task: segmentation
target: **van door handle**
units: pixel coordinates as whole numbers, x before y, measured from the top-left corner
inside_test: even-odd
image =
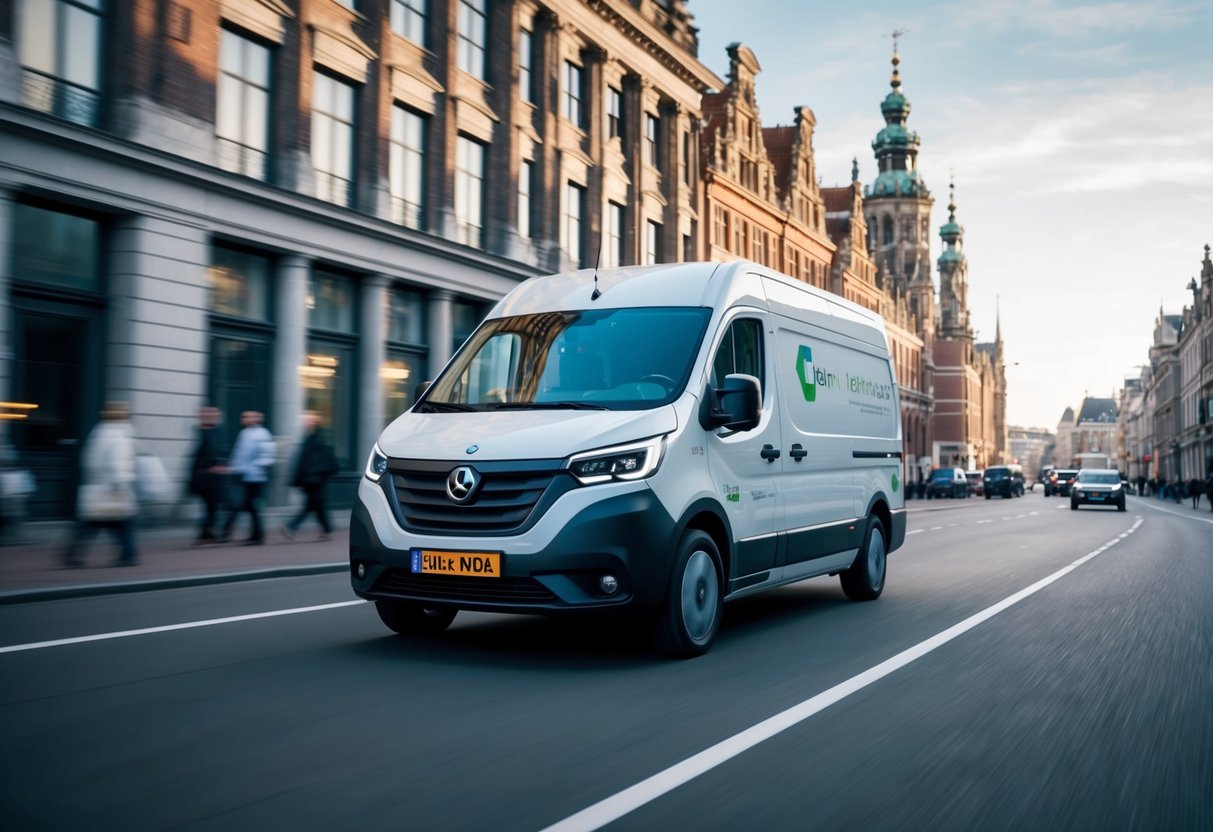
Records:
[[[807,456],[807,450],[803,448],[800,444],[792,444],[790,451],[790,457],[798,462]]]
[[[765,444],[761,450],[760,455],[765,459],[772,462],[780,457],[781,451],[769,444]]]

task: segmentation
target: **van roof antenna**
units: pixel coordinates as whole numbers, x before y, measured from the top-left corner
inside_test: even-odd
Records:
[[[602,248],[602,244],[600,239],[593,276],[594,280],[594,287],[591,296],[591,301],[596,301],[602,294],[598,287],[598,271],[601,259]]]

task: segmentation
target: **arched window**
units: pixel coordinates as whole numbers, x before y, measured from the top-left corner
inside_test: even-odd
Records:
[[[883,232],[882,242],[886,245],[891,244],[893,241],[894,226],[892,218],[890,216],[886,215],[883,220],[882,228]]]

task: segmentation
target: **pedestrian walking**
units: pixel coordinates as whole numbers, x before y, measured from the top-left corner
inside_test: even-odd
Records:
[[[313,412],[305,412],[302,421],[305,438],[296,457],[292,481],[293,486],[302,490],[306,500],[299,514],[285,523],[282,530],[287,539],[292,539],[309,514],[314,513],[321,528],[320,540],[328,540],[332,530],[327,512],[326,501],[327,482],[339,469],[334,451],[324,435],[318,415]]]
[[[251,516],[250,536],[242,542],[246,545],[262,545],[265,541],[264,528],[261,515],[261,504],[270,469],[276,460],[276,449],[273,436],[263,425],[263,414],[258,411],[243,411],[241,418],[242,429],[239,433],[228,464],[231,473],[239,480],[242,490],[241,503],[230,511],[220,539],[227,542],[239,515],[246,512]]]
[[[220,508],[225,504],[225,491],[226,459],[220,447],[217,428],[221,420],[221,413],[216,407],[208,406],[200,409],[198,416],[198,437],[192,461],[188,493],[199,497],[203,501],[204,513],[193,546],[219,541],[218,528]]]
[[[135,431],[129,419],[129,409],[126,403],[114,401],[106,404],[101,413],[101,419],[87,437],[82,454],[81,478],[77,498],[77,522],[62,560],[66,567],[73,568],[83,566],[83,549],[99,529],[106,528],[112,532],[121,550],[116,566],[135,566],[138,561],[135,539],[135,520],[137,509],[135,474],[136,468]]]
[[[1204,492],[1209,496],[1210,506],[1210,510],[1213,511],[1213,470],[1210,470],[1206,477],[1204,484]]]
[[[1194,476],[1187,485],[1188,493],[1192,501],[1192,506],[1195,510],[1199,508],[1200,498],[1203,491],[1202,481]]]

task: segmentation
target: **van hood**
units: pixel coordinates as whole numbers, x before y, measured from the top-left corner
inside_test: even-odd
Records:
[[[677,430],[678,422],[673,404],[651,410],[641,411],[590,411],[520,410],[462,413],[405,413],[387,427],[378,440],[379,447],[388,457],[402,459],[447,460],[503,460],[563,458],[575,453],[643,439]]]

